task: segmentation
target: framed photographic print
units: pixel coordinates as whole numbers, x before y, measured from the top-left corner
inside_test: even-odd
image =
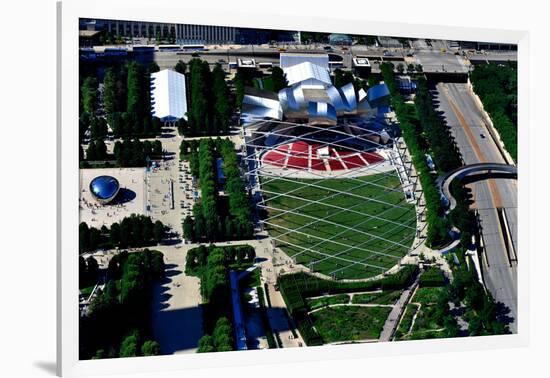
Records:
[[[528,160],[524,148],[527,130],[525,84],[527,60],[527,34],[522,32],[381,23],[288,15],[273,17],[268,11],[253,13],[194,9],[163,1],[149,5],[143,2],[70,1],[58,4],[58,116],[59,162],[58,337],[58,374],[72,375],[190,369],[210,364],[222,366],[286,362],[425,352],[463,350],[524,345],[527,337],[527,244],[524,187],[528,180]]]

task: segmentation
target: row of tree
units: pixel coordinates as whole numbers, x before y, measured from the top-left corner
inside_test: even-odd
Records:
[[[234,350],[233,329],[229,320],[225,317],[220,317],[216,323],[212,335],[206,334],[199,339],[197,352],[200,353],[216,352],[230,351]]]
[[[254,68],[243,70],[238,70],[234,77],[232,81],[235,92],[235,102],[237,107],[241,107],[245,92],[245,87],[254,87],[254,81],[262,76],[261,72]]]
[[[103,88],[100,96],[98,88],[98,80],[92,76],[84,78],[81,87],[81,102],[80,123],[81,139],[88,127],[93,127],[95,122],[99,122],[97,118],[107,121],[115,137],[147,137],[157,135],[161,132],[161,123],[159,119],[151,116],[150,99],[150,73],[159,70],[157,64],[146,67],[134,60],[124,65],[109,67],[104,71]],[[98,131],[91,129],[92,139],[105,138],[107,129],[103,126]]]
[[[130,248],[149,246],[158,244],[164,239],[166,232],[166,226],[160,221],[152,222],[151,218],[147,216],[133,214],[117,223],[113,223],[110,227],[102,226],[100,230],[94,227],[89,227],[86,222],[81,222],[79,226],[79,253],[96,250],[99,248]]]
[[[231,298],[227,254],[224,247],[221,248],[215,247],[209,248],[205,266],[200,270],[201,288],[204,303],[203,320],[205,334],[199,341],[199,352],[222,351],[234,350],[233,329],[231,323],[226,319],[231,319]]]
[[[99,291],[89,307],[89,311],[80,318],[79,346],[80,359],[91,359],[125,357],[156,355],[160,354],[160,345],[152,339],[150,325],[150,311],[152,296],[152,285],[164,277],[164,260],[161,252],[146,250],[129,254],[124,251],[113,257],[109,264],[108,273],[108,281],[103,291]]]
[[[141,141],[138,139],[130,140],[132,139],[124,139],[126,140],[116,142],[113,151],[118,167],[142,167],[147,166],[147,159],[158,159],[162,157],[163,153],[162,144],[159,140],[149,141],[150,140]]]
[[[217,63],[211,72],[208,62],[195,58],[188,63],[188,67],[182,62],[178,62],[175,68],[177,72],[184,73],[188,69],[187,80],[189,91],[190,100],[187,115],[187,120],[181,118],[177,124],[179,133],[186,136],[211,135],[228,134],[231,114],[231,98],[229,89],[225,80],[225,73],[220,65]]]
[[[465,267],[458,270],[453,273],[453,280],[450,285],[446,286],[447,290],[442,293],[442,301],[448,302],[452,302],[457,306],[463,305],[465,307],[464,318],[468,323],[468,332],[470,336],[491,335],[496,335],[509,333],[507,322],[511,319],[507,319],[507,309],[500,303],[496,303],[492,297],[478,281],[474,271],[470,271]]]
[[[151,137],[162,134],[162,121],[157,117],[151,117],[151,115],[140,120],[138,118],[138,114],[126,112],[116,112],[106,116],[114,137]]]
[[[435,178],[431,173],[426,161],[426,154],[430,152],[428,142],[424,134],[423,128],[418,120],[415,107],[406,104],[404,97],[400,94],[394,78],[393,69],[393,65],[386,63],[380,65],[382,76],[391,94],[391,104],[396,113],[399,120],[401,132],[411,156],[412,161],[417,173],[423,189],[426,205],[426,221],[428,225],[427,244],[433,247],[439,246],[444,244],[449,240],[449,236],[448,232],[450,228],[448,220],[443,217],[444,211],[440,194],[436,186]]]
[[[163,155],[162,143],[158,140],[150,141],[149,140],[141,141],[137,138],[133,140],[127,139],[122,141],[117,141],[114,146],[113,154],[108,154],[105,142],[101,139],[90,141],[86,149],[86,154],[84,155],[82,145],[80,145],[80,161],[102,161],[115,159],[116,166],[121,167],[142,167],[147,166],[148,159],[160,159]]]
[[[424,76],[417,77],[417,90],[414,102],[422,129],[424,135],[432,153],[432,157],[439,171],[444,172],[448,172],[462,166],[462,162],[458,148],[453,138],[450,133],[450,129],[436,112],[433,105],[433,101],[429,90],[427,81]]]
[[[210,254],[217,247],[213,245],[208,246],[200,245],[200,246],[189,250],[186,256],[186,273],[195,275],[199,274],[206,265]],[[224,252],[226,265],[247,263],[251,263],[254,259],[256,257],[255,250],[251,245],[238,245],[236,246],[225,246],[222,248]]]
[[[82,83],[80,92],[81,96],[80,106],[81,112],[85,112],[90,114],[94,114],[98,106],[99,95],[98,88],[98,83],[96,78],[88,76],[84,79]]]
[[[79,119],[79,131],[80,139],[82,142],[85,138],[86,131],[89,131],[89,139],[94,140],[98,140],[103,139],[107,136],[108,132],[108,126],[105,118],[103,117],[93,115],[93,113],[83,112]]]
[[[192,175],[197,178],[199,177],[199,155],[198,155],[200,140],[198,139],[186,140],[188,139],[183,139],[180,145],[180,159],[182,160],[189,161],[190,169]]]
[[[220,139],[216,149],[223,160],[223,171],[225,178],[224,190],[228,198],[229,205],[228,209],[231,219],[230,230],[226,229],[226,235],[230,235],[246,239],[252,237],[253,233],[253,228],[251,220],[251,207],[248,195],[245,189],[245,185],[240,173],[238,157],[235,151],[235,145],[230,139]]]
[[[504,143],[506,148],[516,162],[517,160],[517,63],[509,62],[507,65],[497,64],[476,65],[470,76],[475,91],[479,96],[485,109],[489,113],[495,127],[498,131]]]
[[[86,151],[85,160],[92,161],[98,161],[107,160],[110,158],[107,152],[107,147],[105,143],[101,138],[97,140],[91,140],[88,145]],[[80,160],[82,161],[84,160],[84,156],[80,156]]]
[[[433,159],[440,172],[447,172],[462,166],[462,160],[457,146],[450,134],[449,128],[435,111],[433,105],[427,82],[424,77],[419,77],[417,81],[417,93],[415,99],[415,103],[416,111],[422,126],[423,134],[426,138]],[[479,231],[475,215],[470,209],[472,195],[471,190],[467,188],[460,182],[455,182],[451,188],[454,196],[458,204],[452,211],[448,219],[451,223],[461,231],[461,243],[464,248],[468,249],[471,245],[472,237],[478,237]],[[440,237],[444,236],[442,229]],[[432,194],[434,201],[436,196]],[[442,221],[438,221],[443,225]]]
[[[212,242],[224,240],[245,239],[250,238],[254,232],[251,220],[251,208],[238,165],[238,160],[233,143],[229,140],[219,138],[215,141],[211,139],[202,139],[198,145],[198,149],[194,150],[197,144],[184,142],[180,148],[180,152],[183,157],[188,157],[193,175],[198,173],[201,195],[201,200],[193,207],[193,217],[189,216],[185,218],[183,224],[184,236],[187,240]],[[218,158],[224,159],[222,169],[225,176],[224,189],[226,196],[220,197],[218,189],[220,181],[218,175],[217,162]]]

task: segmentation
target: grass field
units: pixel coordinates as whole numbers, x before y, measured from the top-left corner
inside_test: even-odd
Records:
[[[408,333],[412,324],[412,321],[414,316],[418,310],[419,306],[413,303],[409,303],[406,307],[405,311],[397,329],[395,335],[395,340],[402,340]]]
[[[310,310],[314,310],[320,308],[335,304],[343,304],[348,303],[350,299],[349,295],[345,294],[339,294],[341,295],[327,296],[316,298],[307,299],[307,304]]]
[[[407,340],[438,338],[445,337],[443,318],[443,310],[436,303],[438,297],[445,288],[441,287],[427,287],[423,288],[419,288],[412,299],[410,304],[407,305],[407,310],[400,325],[396,334],[396,339]],[[416,318],[413,325],[412,318],[416,312]],[[411,333],[407,334],[409,328]]]
[[[298,262],[315,271],[341,278],[366,278],[382,273],[394,265],[410,248],[415,235],[416,220],[414,206],[406,202],[396,172],[389,172],[355,178],[339,179],[297,180],[262,178],[262,189],[267,202],[268,217],[265,224],[271,236],[277,240],[277,245]]]
[[[399,299],[401,295],[401,291],[395,290],[397,291],[386,291],[379,293],[366,293],[354,294],[352,301],[352,303],[357,304],[372,304],[393,305]]]
[[[385,321],[391,311],[390,307],[351,307],[344,306],[324,309],[311,314],[312,320],[324,343],[328,343],[342,341],[354,341],[370,339],[378,339],[382,330]]]

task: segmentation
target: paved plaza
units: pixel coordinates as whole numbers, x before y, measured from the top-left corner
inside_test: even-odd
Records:
[[[145,168],[102,168],[100,169],[80,169],[80,196],[79,200],[80,216],[80,222],[85,222],[90,226],[98,228],[105,226],[109,227],[113,223],[121,221],[124,218],[133,214],[145,214],[146,210],[146,200],[145,195],[146,191]],[[92,195],[89,188],[91,182],[96,176],[106,175],[114,177],[119,181],[120,187],[119,193],[112,204],[100,205]]]

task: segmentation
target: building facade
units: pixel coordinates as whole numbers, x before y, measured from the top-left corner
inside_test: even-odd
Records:
[[[267,43],[271,40],[284,41],[286,42],[293,41],[297,33],[293,31],[274,31],[270,30],[221,26],[166,23],[139,21],[111,20],[101,19],[86,19],[82,18],[80,21],[80,30],[102,30],[114,35],[129,38],[155,38],[158,36],[163,39],[170,38],[174,39],[176,43],[181,44],[262,44]]]

